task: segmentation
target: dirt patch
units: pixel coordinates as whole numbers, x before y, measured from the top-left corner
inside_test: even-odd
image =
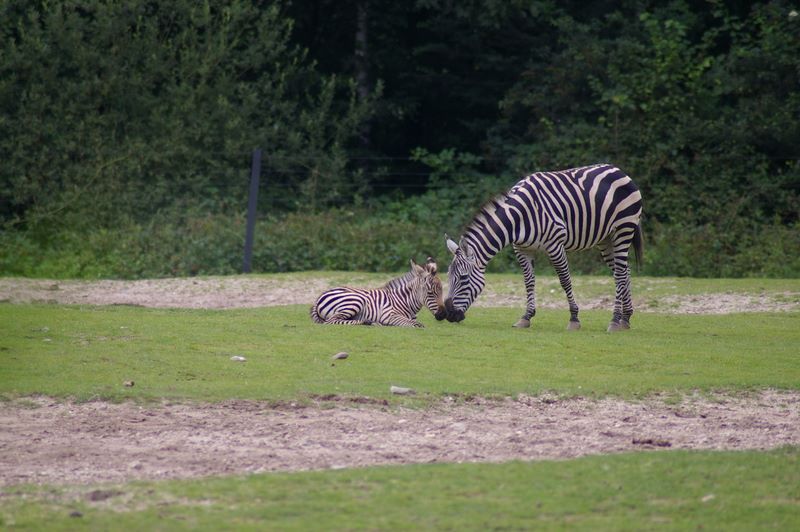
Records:
[[[59,281],[18,278],[0,278],[0,300],[15,303],[87,304],[92,305],[129,305],[160,308],[206,308],[210,309],[243,308],[296,304],[311,304],[320,293],[333,285],[328,279],[320,278],[297,280],[280,280],[233,276],[216,278],[179,278],[127,281],[108,280],[94,281]]]
[[[323,276],[311,278],[265,278],[242,276],[225,277],[181,278],[130,281],[60,281],[18,278],[0,278],[0,301],[19,303],[87,304],[92,305],[130,305],[165,308],[206,308],[213,309],[258,307],[295,304],[311,305],[324,290],[341,284],[336,280]],[[709,294],[671,295],[655,300],[647,295],[634,297],[636,312],[687,313],[711,313],[800,311],[800,292],[782,292],[771,294]],[[474,305],[481,307],[525,307],[525,295],[521,279],[510,294],[507,285],[496,287],[488,285]],[[539,282],[537,304],[539,308],[566,310],[566,301],[556,280],[545,279]],[[613,283],[610,278],[593,281],[608,286],[608,294],[596,298],[579,297],[578,302],[582,310],[598,309],[609,310],[613,307]]]
[[[155,406],[93,402],[74,405],[45,398],[23,399],[0,405],[0,486],[24,483],[72,484],[141,479],[192,478],[200,476],[434,462],[497,462],[509,460],[565,459],[584,455],[650,449],[767,449],[785,445],[800,445],[800,392],[765,391],[745,397],[684,397],[678,404],[656,397],[640,402],[522,397],[497,401],[479,399],[474,401],[446,400],[422,410],[395,407],[369,398],[313,397],[314,406],[279,405],[237,401],[220,404],[163,404]],[[230,308],[312,303],[320,292],[339,283],[324,277],[309,279],[266,279],[255,277],[125,281],[58,281],[0,278],[0,301],[103,305],[116,304],[179,308]],[[716,313],[756,311],[800,310],[798,293],[754,296],[739,294],[670,296],[651,309],[645,300],[637,301],[637,311]],[[476,305],[524,307],[524,293],[497,292],[488,287]],[[543,308],[564,308],[563,296],[550,286],[538,303]],[[612,307],[610,296],[580,302],[583,309]]]
[[[676,404],[658,397],[639,402],[525,396],[503,400],[476,400],[465,403],[450,398],[423,410],[372,404],[354,404],[334,397],[311,406],[284,405],[277,407],[255,402],[231,402],[220,404],[164,404],[153,406],[96,402],[73,404],[38,397],[0,405],[0,486],[27,483],[73,484],[140,479],[193,478],[203,476],[437,462],[497,462],[511,460],[567,459],[584,455],[647,449],[768,449],[786,445],[800,445],[800,392],[764,391],[744,397],[686,397]]]

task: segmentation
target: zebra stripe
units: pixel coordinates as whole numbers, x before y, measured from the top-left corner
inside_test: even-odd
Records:
[[[442,299],[442,285],[437,273],[436,263],[430,258],[424,268],[411,261],[412,269],[403,276],[390,281],[380,288],[374,289],[364,289],[345,287],[333,288],[320,295],[310,311],[312,320],[317,323],[360,325],[376,324],[392,326],[424,327],[415,318],[425,304],[438,320],[444,319],[445,314]]]
[[[468,226],[459,244],[446,238],[448,248],[454,256],[448,272],[449,282],[449,296],[445,303],[448,321],[462,321],[465,313],[485,286],[485,265],[504,247],[511,244],[522,270],[526,289],[526,311],[516,326],[527,327],[535,313],[535,280],[533,254],[534,250],[544,250],[555,268],[570,308],[570,330],[579,328],[578,307],[574,300],[566,252],[598,247],[615,280],[615,305],[609,331],[628,328],[633,309],[631,300],[628,255],[631,245],[641,261],[642,235],[640,225],[642,206],[640,191],[631,179],[616,167],[605,164],[559,171],[534,173],[521,180],[507,192],[486,204]]]

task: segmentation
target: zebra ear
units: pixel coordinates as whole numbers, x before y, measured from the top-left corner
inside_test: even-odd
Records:
[[[412,258],[410,261],[411,270],[417,274],[421,273],[425,271],[425,268],[424,268],[416,263]]]
[[[449,251],[455,255],[459,248],[459,245],[448,237],[445,233],[446,243]]]
[[[471,261],[475,261],[476,258],[472,248],[466,247],[465,252],[466,257]]]
[[[438,271],[438,266],[436,262],[432,257],[428,257],[426,261],[425,267],[427,271],[428,271],[434,275],[436,275]]]

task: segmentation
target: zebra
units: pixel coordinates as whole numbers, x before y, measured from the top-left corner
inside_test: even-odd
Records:
[[[604,261],[612,271],[616,286],[613,316],[607,330],[613,332],[629,329],[633,308],[630,289],[629,248],[633,246],[639,264],[641,264],[643,249],[640,223],[642,204],[640,191],[631,179],[619,169],[607,163],[559,171],[533,173],[521,180],[509,190],[484,205],[468,226],[458,244],[445,235],[446,244],[453,257],[448,273],[449,291],[445,303],[448,322],[460,322],[485,285],[486,264],[503,248],[511,243],[517,260],[523,271],[526,290],[526,311],[514,327],[527,328],[536,311],[533,250],[544,250],[555,268],[569,305],[570,315],[568,330],[579,330],[578,307],[574,299],[566,252],[598,247]]]
[[[416,318],[424,303],[439,322],[445,318],[444,304],[442,300],[442,283],[437,273],[438,269],[436,261],[429,257],[425,265],[421,266],[410,260],[411,270],[404,275],[388,282],[381,288],[367,290],[347,287],[333,288],[320,295],[310,311],[311,319],[316,323],[360,325],[368,325],[375,324],[391,326],[424,327]]]

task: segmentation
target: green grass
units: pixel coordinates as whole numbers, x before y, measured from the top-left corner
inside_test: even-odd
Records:
[[[656,391],[773,388],[800,389],[800,365],[797,361],[800,332],[797,313],[771,313],[691,316],[643,313],[634,316],[633,331],[612,335],[605,333],[608,311],[582,312],[583,330],[565,332],[567,314],[563,311],[541,311],[530,330],[511,329],[520,309],[475,307],[461,325],[435,321],[427,312],[420,315],[427,329],[319,326],[311,323],[305,306],[218,311],[149,309],[123,306],[97,307],[0,304],[0,396],[13,397],[39,393],[76,399],[175,398],[218,401],[233,398],[269,400],[287,400],[329,394],[389,397],[390,384],[412,387],[424,398],[449,394],[508,395],[548,391],[566,395],[601,395],[636,396]],[[350,352],[350,359],[333,363],[330,357],[338,351]],[[233,355],[246,356],[247,363],[231,362]],[[135,387],[123,387],[124,381],[135,381]]]
[[[0,501],[0,525],[12,530],[36,529],[71,530],[78,527],[95,530],[405,530],[506,530],[511,529],[580,530],[796,530],[800,525],[800,449],[792,448],[766,452],[655,452],[589,457],[561,462],[485,464],[442,464],[216,478],[199,481],[140,482],[118,485],[79,487],[11,487]]]
[[[0,304],[0,397],[23,402],[31,393],[78,399],[143,400],[175,399],[217,401],[234,398],[285,401],[330,394],[390,398],[389,385],[411,386],[419,392],[414,402],[422,405],[443,395],[508,395],[548,391],[566,395],[637,397],[654,392],[678,393],[694,390],[800,389],[800,313],[772,313],[690,316],[650,313],[636,313],[631,332],[606,335],[607,311],[582,311],[583,331],[565,332],[567,310],[541,310],[530,330],[511,329],[521,308],[473,308],[463,324],[439,323],[423,311],[424,330],[369,327],[335,327],[312,325],[305,306],[215,311],[149,309],[124,306],[95,307]],[[800,528],[800,447],[766,452],[648,452],[551,462],[491,464],[438,464],[110,485],[5,487],[0,492],[0,529],[63,530],[220,530],[382,530],[405,529],[466,530],[507,529],[666,530],[791,530]],[[751,279],[713,280],[636,278],[633,290],[657,301],[671,295],[735,293],[797,302],[800,281]],[[611,296],[610,278],[578,277],[575,284],[579,297]],[[489,275],[489,286],[500,294],[523,293],[518,275]],[[333,273],[333,284],[377,285],[387,276]],[[563,299],[555,278],[539,278],[540,299]],[[315,273],[273,277],[290,281],[314,278]],[[333,362],[330,357],[341,350],[350,352],[348,360]],[[233,355],[246,356],[247,363],[231,362]]]

